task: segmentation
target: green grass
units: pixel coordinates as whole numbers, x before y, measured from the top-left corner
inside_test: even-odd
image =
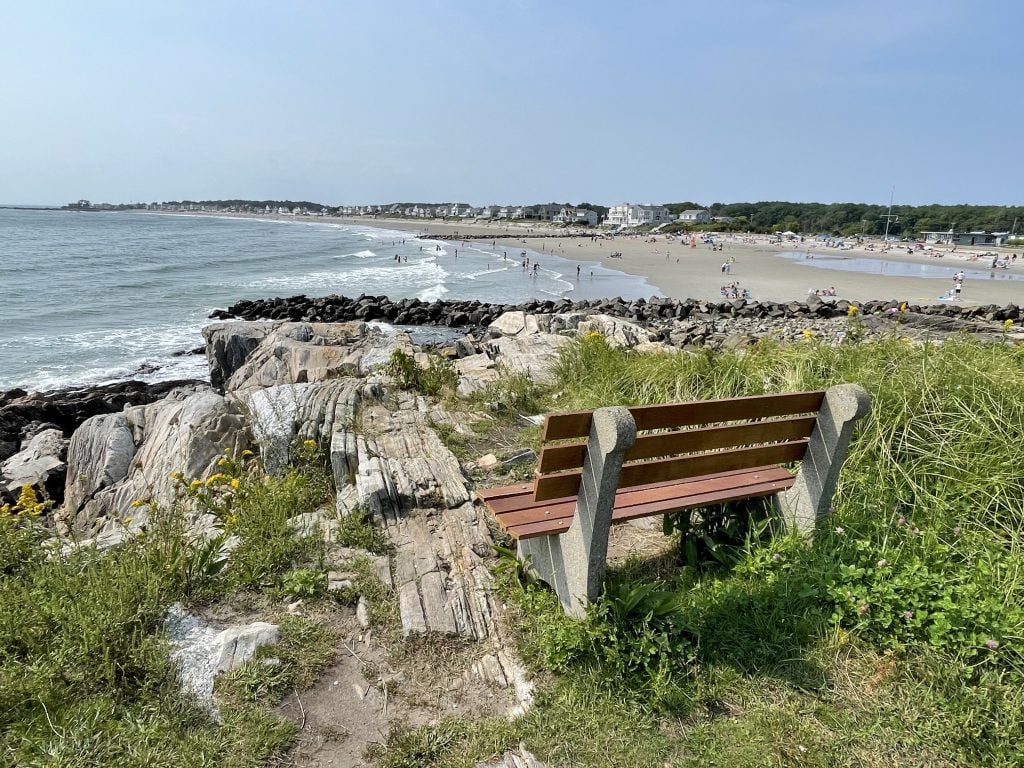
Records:
[[[44,532],[30,516],[2,513],[0,533],[0,766],[258,766],[288,746],[295,728],[269,711],[266,705],[284,687],[308,686],[326,659],[328,643],[322,630],[289,616],[281,620],[282,640],[273,650],[279,660],[279,680],[251,678],[252,690],[263,690],[264,696],[237,697],[222,708],[223,722],[217,723],[180,693],[162,627],[167,607],[174,602],[209,601],[235,590],[280,584],[284,575],[316,553],[317,544],[298,537],[287,524],[290,517],[316,509],[324,500],[330,481],[314,463],[304,463],[278,479],[265,476],[252,466],[234,476],[227,460],[225,477],[191,488],[241,541],[226,561],[216,548],[191,541],[178,514],[153,509],[151,528],[125,544],[102,553],[87,549],[64,557],[46,557]]]
[[[587,337],[563,353],[556,385],[547,393],[557,411],[824,388],[841,382],[858,382],[873,394],[872,414],[858,426],[834,501],[835,514],[812,548],[789,536],[771,539],[744,525],[716,544],[718,557],[688,557],[684,546],[656,560],[633,560],[609,571],[604,595],[580,622],[565,618],[549,590],[506,575],[499,580],[522,657],[539,676],[542,692],[532,713],[508,727],[485,720],[462,729],[431,765],[462,766],[515,746],[520,739],[541,758],[565,765],[780,766],[1012,766],[1024,763],[1024,670],[1020,646],[1024,632],[1024,479],[1019,450],[1024,440],[1024,347],[959,338],[920,347],[898,338],[834,347],[812,341],[784,346],[765,342],[740,352],[639,355],[611,349],[600,337]],[[558,729],[559,739],[547,738],[547,728]]]

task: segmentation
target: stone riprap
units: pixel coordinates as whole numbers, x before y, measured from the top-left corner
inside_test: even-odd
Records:
[[[314,322],[345,322],[353,320],[379,320],[399,325],[432,325],[483,329],[506,312],[519,311],[531,314],[557,314],[575,312],[602,314],[644,323],[655,332],[659,321],[696,319],[700,321],[734,318],[771,321],[786,320],[803,321],[846,317],[850,302],[841,299],[834,301],[813,297],[806,302],[764,302],[740,299],[715,302],[691,299],[650,298],[627,301],[620,298],[573,301],[569,299],[534,301],[514,305],[485,303],[473,300],[442,300],[427,302],[417,299],[392,300],[385,296],[340,296],[310,297],[298,295],[293,297],[244,300],[210,315],[213,319],[280,320]],[[954,304],[921,305],[909,303],[903,315],[994,323],[1020,319],[1020,308],[1015,305],[962,306]],[[903,302],[899,300],[876,300],[858,304],[862,317],[898,310]]]

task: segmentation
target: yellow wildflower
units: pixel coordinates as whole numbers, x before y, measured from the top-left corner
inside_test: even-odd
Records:
[[[802,331],[802,335],[806,338],[811,338],[814,336],[814,332],[809,329],[805,329]]]
[[[183,481],[184,477],[183,473],[179,471],[175,471],[170,473],[169,477],[174,480],[179,482]]]
[[[1013,320],[1008,318],[1004,322],[1004,328],[1008,330],[1009,329],[1013,326],[1014,322]]]
[[[308,451],[312,451],[316,449],[317,446],[315,441],[311,439],[306,439],[303,443],[304,448]]]
[[[190,490],[195,491],[199,489],[202,485],[202,481],[198,479],[193,479],[189,485]]]
[[[145,499],[136,499],[131,502],[131,507],[136,508],[142,507],[148,503]]]
[[[229,460],[226,458],[220,458],[217,462],[217,466],[221,467],[225,467],[229,465]]]
[[[902,313],[907,311],[908,307],[908,306],[907,302],[902,302],[899,307],[899,311]]]
[[[254,455],[254,453],[250,450],[247,449],[242,451],[242,457],[250,457]]]
[[[238,489],[240,485],[240,479],[238,478],[233,478],[230,482],[231,487],[234,489]]]
[[[850,304],[847,310],[848,316],[852,316],[856,315],[859,310],[858,306],[854,304]]]

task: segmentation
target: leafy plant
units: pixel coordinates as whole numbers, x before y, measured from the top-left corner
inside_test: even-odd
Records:
[[[315,598],[323,595],[326,590],[326,575],[323,570],[312,568],[297,568],[288,572],[283,576],[282,583],[283,590],[290,596],[296,598]]]
[[[459,381],[452,362],[438,354],[429,354],[427,368],[421,368],[413,356],[396,347],[383,369],[384,373],[392,378],[400,388],[416,391],[427,395],[436,396],[446,391],[453,390]]]

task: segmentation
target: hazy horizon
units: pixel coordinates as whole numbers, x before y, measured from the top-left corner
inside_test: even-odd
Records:
[[[1007,1],[971,4],[955,0],[830,4],[801,0],[767,4],[735,1],[697,7],[662,1],[624,7],[619,4],[514,0],[491,8],[465,2],[301,3],[184,3],[140,6],[121,0],[86,6],[60,1],[7,8],[0,38],[5,119],[0,126],[0,200],[6,205],[62,205],[80,198],[108,202],[220,199],[291,199],[336,204],[374,204],[407,200],[510,204],[553,200],[613,204],[623,202],[850,202],[886,204],[895,185],[895,205],[1018,205],[1024,202],[1010,160],[1024,109],[1016,98],[1021,68],[1013,44],[1024,19],[1024,7]]]

